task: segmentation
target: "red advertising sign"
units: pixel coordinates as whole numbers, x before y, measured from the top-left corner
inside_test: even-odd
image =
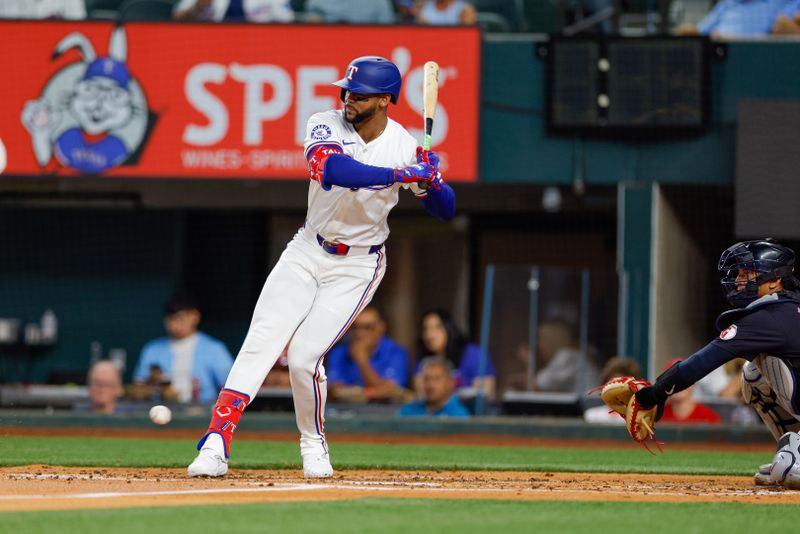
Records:
[[[306,122],[311,113],[340,107],[339,90],[330,83],[342,77],[348,63],[357,56],[378,55],[394,60],[404,77],[399,105],[390,107],[390,117],[404,125],[417,139],[422,139],[422,83],[424,62],[434,60],[441,66],[439,99],[433,136],[433,148],[442,155],[445,176],[451,180],[476,180],[480,67],[480,33],[474,28],[376,27],[340,26],[168,24],[132,23],[118,28],[109,23],[35,22],[0,22],[0,86],[0,138],[7,148],[7,175],[99,175],[113,177],[308,178],[302,148]]]

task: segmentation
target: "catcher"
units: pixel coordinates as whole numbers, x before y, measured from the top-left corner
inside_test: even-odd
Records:
[[[614,379],[602,387],[602,400],[626,419],[629,431],[634,439],[644,444],[648,438],[654,439],[654,424],[659,418],[668,397],[689,387],[716,368],[737,357],[747,359],[743,369],[742,390],[744,401],[755,409],[777,441],[777,451],[771,463],[760,466],[754,478],[757,485],[781,485],[790,489],[800,489],[800,378],[800,283],[794,276],[795,255],[793,250],[770,239],[738,242],[723,252],[717,268],[725,274],[721,281],[727,299],[734,308],[721,314],[717,319],[718,337],[688,358],[675,364],[660,375],[654,384],[628,377]]]

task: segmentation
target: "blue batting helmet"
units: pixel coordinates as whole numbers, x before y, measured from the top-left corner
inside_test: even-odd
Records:
[[[769,239],[746,241],[734,244],[723,252],[719,260],[718,269],[726,274],[721,281],[726,297],[733,306],[744,307],[758,298],[758,287],[765,282],[779,278],[783,280],[783,284],[786,289],[793,289],[798,286],[794,274],[795,255],[794,250]],[[748,277],[739,278],[741,270],[751,273]]]
[[[391,103],[397,104],[402,83],[402,79],[398,68],[395,64],[384,58],[376,56],[365,56],[354,59],[348,66],[342,79],[332,83],[341,88],[340,98],[343,102],[347,91],[362,94],[380,94],[387,93],[391,95]]]

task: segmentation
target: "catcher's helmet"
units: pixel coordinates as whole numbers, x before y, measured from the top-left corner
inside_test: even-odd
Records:
[[[384,58],[376,56],[364,56],[355,59],[349,64],[342,79],[332,83],[341,88],[340,98],[343,102],[347,91],[362,94],[380,94],[387,93],[391,95],[391,103],[397,104],[402,83],[402,79],[398,68],[395,64]]]
[[[793,275],[794,268],[795,254],[792,249],[772,241],[768,238],[763,240],[755,240],[736,243],[724,251],[719,260],[718,269],[725,273],[721,281],[726,298],[734,306],[743,308],[758,298],[758,287],[765,282],[780,278],[784,280],[784,285],[787,289],[796,287],[796,280]],[[755,273],[755,279],[737,282],[740,269]]]

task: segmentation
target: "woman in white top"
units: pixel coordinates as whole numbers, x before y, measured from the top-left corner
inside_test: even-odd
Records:
[[[477,20],[475,7],[471,4],[463,0],[425,0],[422,4],[417,13],[417,23],[436,25],[457,25],[461,24],[468,25],[475,24]]]

